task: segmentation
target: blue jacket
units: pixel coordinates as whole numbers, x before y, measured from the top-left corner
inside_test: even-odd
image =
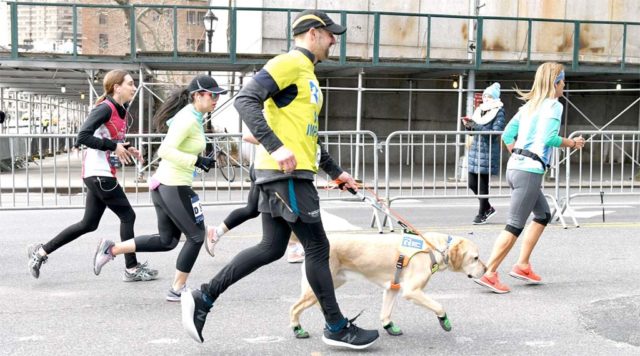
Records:
[[[470,173],[483,174],[490,174],[494,175],[498,174],[501,146],[500,135],[474,135],[472,144],[468,152],[468,170]],[[471,131],[503,131],[505,127],[505,115],[504,108],[500,108],[494,119],[490,122],[484,125],[480,125],[472,122]],[[488,151],[491,147],[491,152]],[[491,169],[489,170],[489,164]]]

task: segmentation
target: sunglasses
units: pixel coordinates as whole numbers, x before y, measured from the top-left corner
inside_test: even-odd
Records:
[[[206,91],[201,91],[197,93],[199,93],[203,95],[204,96],[209,96],[214,100],[219,99],[217,98],[221,95],[218,94]]]

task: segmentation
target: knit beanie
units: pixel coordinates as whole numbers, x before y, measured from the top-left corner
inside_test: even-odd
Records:
[[[497,81],[484,90],[483,95],[489,95],[494,99],[499,99],[500,97],[500,85]]]

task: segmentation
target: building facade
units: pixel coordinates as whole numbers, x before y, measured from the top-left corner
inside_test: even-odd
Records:
[[[178,9],[176,13],[177,27],[174,27],[174,12],[172,8],[138,7],[133,15],[135,19],[136,35],[136,51],[151,52],[160,52],[173,51],[174,28],[177,28],[177,50],[183,52],[204,52],[206,48],[206,36],[204,26],[204,17],[207,11],[206,9]],[[130,28],[129,23],[132,15],[129,9],[117,8],[80,8],[80,17],[83,23],[82,34],[82,54],[100,54],[123,55],[130,52],[131,47]],[[207,6],[209,2],[205,0],[171,1],[143,0],[134,0],[131,4],[202,6]],[[115,4],[115,1],[93,1],[98,4]]]

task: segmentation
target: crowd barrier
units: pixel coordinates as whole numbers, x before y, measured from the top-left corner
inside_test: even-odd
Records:
[[[640,196],[640,131],[592,130],[594,131],[576,131],[570,134],[569,139],[581,136],[586,140],[584,148],[580,150],[565,149],[565,156],[563,164],[565,169],[564,180],[564,186],[570,186],[565,192],[562,207],[563,211],[572,212],[572,207],[582,206],[599,207],[603,208],[608,205],[640,205],[640,199],[634,200],[621,200],[619,197]],[[605,219],[603,209],[603,220]]]
[[[500,139],[502,132],[458,131],[397,131],[388,136],[384,144],[385,158],[385,199],[390,206],[395,201],[406,199],[444,200],[451,199],[476,199],[480,197],[492,199],[510,198],[510,189],[506,180],[506,165],[509,154]],[[498,167],[498,173],[489,177],[489,193],[475,195],[468,185],[467,157],[473,141],[483,138],[488,142],[489,151],[483,153],[489,165],[494,164]],[[546,194],[554,213],[561,210],[555,195]],[[546,192],[555,187],[548,180],[544,180],[544,187]],[[496,157],[492,153],[494,144],[501,146]],[[564,227],[567,226],[561,213],[558,218]],[[481,152],[477,151],[475,155],[480,156]],[[479,144],[475,148],[479,150]]]
[[[372,131],[335,131],[319,133],[320,142],[340,166],[362,182],[390,206],[396,201],[411,199],[425,200],[474,199],[481,197],[492,199],[510,198],[510,192],[505,173],[509,154],[500,140],[501,132],[433,131],[395,131],[381,143]],[[613,198],[640,194],[640,131],[576,131],[568,137],[584,136],[587,141],[584,150],[554,149],[552,164],[543,181],[543,187],[553,212],[565,228],[564,216],[570,216],[575,226],[579,225],[571,207],[593,205],[621,204]],[[73,149],[74,135],[5,135],[0,135],[0,171],[0,210],[63,208],[83,207],[85,191],[81,177],[81,163],[82,151]],[[251,184],[248,174],[255,146],[241,142],[241,134],[207,134],[207,151],[216,157],[219,167],[208,172],[200,172],[194,179],[194,188],[205,205],[244,204]],[[128,140],[142,151],[147,162],[123,167],[118,173],[118,178],[134,206],[151,206],[147,181],[157,167],[158,159],[155,153],[164,135],[156,134],[135,135],[128,135]],[[488,160],[497,164],[498,174],[490,176],[489,194],[476,196],[468,186],[466,158],[472,141],[488,137],[491,145],[500,144],[497,157],[488,154]],[[331,179],[321,170],[315,180],[321,200],[355,200],[353,196],[332,188]],[[381,232],[384,222],[374,213],[372,218]],[[384,168],[384,178],[379,177],[379,168]]]
[[[3,162],[0,174],[0,210],[63,208],[83,208],[86,191],[81,179],[83,148],[74,149],[75,135],[48,134],[1,134],[0,139],[0,156]],[[216,158],[218,167],[207,172],[197,172],[192,187],[200,196],[203,205],[245,204],[250,186],[249,170],[255,148],[252,144],[241,143],[241,134],[218,133],[206,135],[207,143],[206,153]],[[368,131],[342,131],[338,132],[320,132],[319,137],[324,147],[341,167],[350,172],[358,172],[359,176],[371,182],[378,181],[378,143],[375,135]],[[123,166],[117,173],[118,180],[127,193],[133,206],[152,206],[148,187],[148,177],[154,174],[159,162],[156,152],[164,136],[160,134],[129,134],[126,139],[143,153],[146,162]],[[331,188],[331,179],[321,171],[315,181],[323,200],[345,199],[348,195]],[[373,187],[377,193],[377,183]]]

